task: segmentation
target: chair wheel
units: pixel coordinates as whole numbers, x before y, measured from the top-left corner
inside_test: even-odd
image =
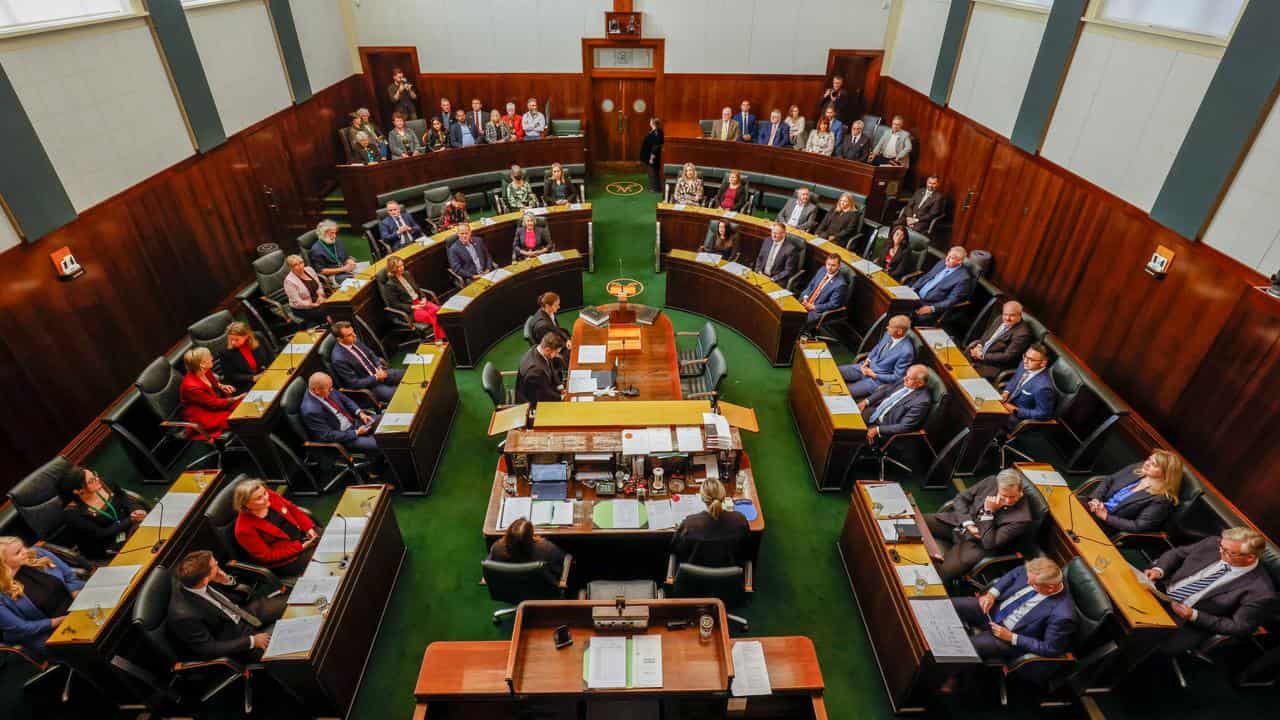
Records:
[[[492,617],[492,623],[496,626],[501,626],[502,622],[500,616],[494,615]]]

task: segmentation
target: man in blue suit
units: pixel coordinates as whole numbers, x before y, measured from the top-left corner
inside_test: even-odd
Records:
[[[952,598],[959,618],[970,628],[979,632],[970,639],[980,658],[1008,661],[1027,653],[1048,657],[1060,656],[1068,651],[1077,623],[1074,603],[1065,586],[1061,568],[1049,558],[1040,557],[1010,571],[997,580],[990,590],[977,597]]]
[[[378,419],[376,415],[361,409],[349,398],[342,393],[333,389],[332,377],[322,372],[316,372],[310,376],[308,393],[304,396],[300,408],[303,424],[311,441],[337,443],[354,450],[368,452],[376,450],[377,446],[373,434]]]
[[[779,147],[786,147],[790,145],[789,128],[782,122],[782,112],[775,108],[771,113],[769,121],[760,123],[756,133],[755,143],[765,145]]]
[[[329,361],[343,388],[370,390],[379,402],[384,403],[390,401],[404,375],[404,369],[388,368],[387,362],[360,340],[350,322],[340,321],[333,324],[331,329],[336,341]]]
[[[763,243],[758,254],[753,268],[756,273],[767,275],[773,282],[782,283],[795,272],[798,258],[793,246],[786,241],[786,226],[781,222],[774,222],[771,226],[769,241]]]
[[[410,213],[404,213],[401,206],[395,199],[387,202],[386,207],[387,215],[379,222],[379,233],[381,240],[389,246],[392,251],[396,250],[412,242],[414,238],[423,235],[422,229]]]
[[[858,405],[867,428],[867,440],[873,447],[881,438],[886,439],[901,433],[915,431],[923,427],[927,420],[932,401],[926,386],[930,369],[918,363],[909,367],[900,383],[881,386]]]
[[[843,122],[838,119],[834,106],[828,106],[824,112],[824,117],[830,122],[830,130],[833,135],[835,147],[839,147],[842,141],[846,127]]]
[[[934,319],[947,309],[967,299],[973,290],[974,278],[963,264],[968,252],[962,246],[952,246],[943,261],[935,264],[929,271],[918,278],[910,285],[919,297],[921,305],[915,311],[917,325],[926,324]]]
[[[497,267],[483,242],[475,242],[472,236],[472,230],[469,223],[464,222],[457,226],[457,240],[447,245],[447,256],[449,267],[467,282],[471,282],[479,278]]]
[[[886,333],[869,353],[862,363],[839,366],[841,375],[849,386],[849,392],[856,401],[866,398],[881,387],[894,385],[900,382],[914,359],[915,348],[912,342],[905,338],[911,327],[911,319],[903,314],[888,319]]]
[[[813,332],[823,314],[840,306],[843,299],[846,282],[839,272],[841,264],[839,256],[833,253],[826,257],[823,269],[819,270],[811,280],[799,300],[808,312],[803,331],[806,335]]]
[[[1009,429],[1011,430],[1024,420],[1044,420],[1053,417],[1056,407],[1056,397],[1048,369],[1048,350],[1043,344],[1034,343],[1024,351],[1022,363],[1006,384],[1001,399],[1002,405],[1010,412]]]
[[[757,124],[756,117],[750,113],[751,105],[749,101],[742,100],[739,113],[734,118],[739,126],[740,135],[739,140],[743,142],[754,142],[756,137]]]

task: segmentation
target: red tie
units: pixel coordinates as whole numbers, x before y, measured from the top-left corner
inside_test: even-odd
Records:
[[[827,283],[831,276],[829,275],[824,275],[818,286],[815,289],[808,299],[809,303],[815,303],[821,292]]]
[[[342,416],[346,418],[350,422],[354,423],[354,420],[334,398],[332,394],[328,395],[325,400]]]
[[[350,349],[353,354],[357,357],[365,369],[370,375],[374,375],[375,371],[371,366],[369,361],[357,345],[353,344]]]

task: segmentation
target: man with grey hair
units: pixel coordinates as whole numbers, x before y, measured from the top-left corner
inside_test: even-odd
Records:
[[[1162,652],[1174,654],[1196,648],[1212,635],[1250,637],[1267,616],[1269,607],[1276,601],[1276,589],[1267,571],[1258,562],[1266,547],[1266,540],[1260,533],[1250,527],[1233,527],[1223,531],[1220,537],[1212,537],[1164,552],[1145,573],[1151,581],[1162,581],[1180,627],[1162,647]]]
[[[919,297],[920,306],[915,310],[917,326],[933,322],[947,309],[969,298],[975,281],[972,275],[964,265],[968,250],[961,246],[952,246],[941,262],[935,263],[933,267],[914,281],[911,286]]]
[[[339,284],[352,276],[356,269],[356,261],[348,255],[343,244],[338,241],[337,236],[338,226],[336,222],[327,219],[319,222],[316,228],[317,241],[312,245],[309,254],[312,267],[322,275]]]
[[[918,430],[925,425],[932,400],[926,386],[930,370],[925,365],[918,364],[908,367],[900,383],[883,384],[868,397],[858,403],[867,431],[867,440],[870,445],[882,444],[894,435]]]
[[[1003,304],[1001,315],[993,320],[980,336],[965,349],[972,367],[987,380],[994,381],[1003,371],[1015,369],[1023,353],[1035,340],[1030,326],[1023,318],[1023,307],[1018,301],[1009,301]]]
[[[738,142],[740,135],[740,124],[734,119],[732,109],[726,105],[721,112],[721,118],[715,121],[712,128],[711,139],[733,142]]]
[[[924,517],[930,532],[946,550],[939,572],[946,582],[961,577],[988,555],[1009,550],[1032,526],[1031,510],[1023,490],[1022,475],[1011,467],[980,481],[955,497],[949,504],[950,508]]]
[[[1045,557],[1038,557],[1007,573],[997,580],[988,591],[976,597],[953,598],[952,602],[961,620],[970,628],[979,632],[970,638],[981,659],[1008,661],[1027,653],[1048,657],[1060,656],[1068,651],[1077,623],[1073,599],[1065,589],[1063,573],[1055,562]]]

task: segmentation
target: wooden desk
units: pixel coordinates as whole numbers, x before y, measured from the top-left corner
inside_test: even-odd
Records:
[[[762,175],[772,175],[840,188],[866,197],[865,217],[884,223],[890,200],[899,194],[906,168],[886,166],[878,166],[784,148],[697,138],[667,137],[664,143],[664,156],[668,162],[677,163],[691,162],[704,167],[736,168],[749,175],[753,189],[771,185]]]
[[[458,394],[454,373],[453,354],[449,345],[420,344],[414,352],[419,355],[432,358],[431,363],[407,365],[404,378],[384,410],[383,418],[374,434],[379,449],[393,467],[404,494],[430,494],[435,471],[443,452],[458,404]],[[391,414],[412,415],[411,425],[389,425],[385,419]]]
[[[620,361],[616,382],[619,387],[633,386],[640,392],[635,398],[642,400],[679,400],[682,396],[675,333],[669,317],[661,312],[651,325],[638,325],[634,323],[635,314],[634,307],[612,303],[598,307],[611,317],[606,327],[594,327],[579,317],[574,324],[572,339],[574,349],[570,361],[570,370],[585,369],[604,371],[613,369],[615,357]],[[579,359],[579,349],[585,345],[607,345],[611,328],[637,330],[640,336],[641,351],[606,351],[606,362],[602,364],[582,364]],[[600,396],[597,401],[632,399],[620,394],[614,398]]]
[[[981,665],[976,655],[967,660],[935,657],[911,604],[911,600],[950,603],[944,585],[929,585],[921,596],[903,586],[895,565],[929,563],[929,549],[921,542],[888,544],[881,533],[867,493],[867,487],[888,483],[856,482],[851,497],[851,502],[837,546],[894,713],[919,712],[925,711],[942,684],[951,674]],[[916,520],[924,537],[930,536],[917,509]],[[896,550],[899,560],[893,558],[890,550]]]
[[[322,304],[325,312],[336,320],[352,320],[359,315],[381,338],[387,334],[391,326],[384,311],[385,305],[375,281],[377,273],[385,267],[385,257],[354,276],[366,283],[362,287],[335,292]],[[456,227],[432,235],[423,242],[414,243],[392,254],[404,260],[407,273],[420,287],[434,291],[443,298],[455,287],[448,270],[446,247],[456,239]],[[578,205],[560,206],[547,209],[544,215],[550,235],[559,250],[574,250],[588,257],[591,249],[590,230],[592,214],[590,202]],[[472,222],[473,238],[484,243],[494,261],[501,267],[510,264],[515,229],[523,216],[519,213],[510,213]],[[531,314],[537,308],[531,303],[524,316]]]
[[[821,491],[834,491],[843,489],[848,470],[857,452],[866,442],[866,426],[860,411],[849,414],[833,414],[825,399],[829,396],[849,396],[847,385],[841,377],[836,363],[825,342],[812,342],[800,344],[801,351],[794,360],[788,394],[793,416],[817,489]],[[825,358],[810,358],[805,351],[826,353]]]
[[[347,716],[360,684],[405,554],[405,546],[393,511],[391,488],[385,485],[349,486],[338,501],[333,517],[368,517],[368,524],[350,553],[350,563],[344,568],[339,567],[340,553],[317,553],[312,559],[313,567],[322,562],[330,574],[342,577],[333,599],[326,611],[323,624],[309,652],[265,658],[266,671],[294,693],[308,716]],[[284,619],[318,614],[314,606],[290,605],[284,615]]]
[[[139,527],[108,565],[113,567],[142,565],[114,608],[105,608],[98,622],[92,619],[90,611],[72,611],[48,639],[47,651],[50,658],[66,664],[94,683],[116,702],[128,702],[138,700],[128,696],[129,688],[118,681],[118,676],[110,664],[112,658],[130,645],[132,607],[138,589],[153,566],[171,567],[190,549],[213,546],[209,529],[203,521],[203,513],[209,502],[229,481],[229,477],[216,471],[201,473],[187,471],[180,475],[169,488],[170,492],[199,493],[201,498],[182,517],[171,511],[163,517],[164,527]],[[157,552],[151,550],[158,538],[165,540]],[[157,507],[152,512],[161,513]]]
[[[319,343],[326,333],[322,331],[314,335],[307,331],[300,331],[286,341],[281,353],[275,358],[251,389],[254,393],[273,392],[269,400],[251,400],[247,398],[239,404],[229,417],[229,426],[254,456],[264,470],[273,467],[278,471],[278,477],[289,477],[286,469],[280,466],[278,457],[272,446],[270,436],[281,419],[280,401],[283,391],[294,378],[306,378],[313,372],[321,369],[323,362],[318,351]],[[290,353],[283,350],[303,346],[309,349],[303,353]],[[275,465],[269,465],[268,460],[274,461]]]
[[[472,298],[463,310],[453,310],[447,304],[440,309],[438,318],[457,356],[458,366],[465,368],[473,367],[491,346],[511,332],[522,327],[525,321],[537,308],[537,299],[543,292],[554,291],[560,296],[563,309],[579,308],[583,302],[583,274],[586,269],[586,258],[575,249],[560,252],[561,259],[547,262],[540,258],[530,258],[507,266],[506,270],[514,275],[495,284],[483,279],[470,283],[454,296]]]
[[[377,195],[438,180],[486,172],[505,171],[513,164],[529,167],[548,166],[555,162],[566,164],[585,164],[585,139],[580,135],[498,144],[480,144],[467,148],[453,149],[369,165],[341,165],[336,168],[338,179],[353,228],[377,217]]]

